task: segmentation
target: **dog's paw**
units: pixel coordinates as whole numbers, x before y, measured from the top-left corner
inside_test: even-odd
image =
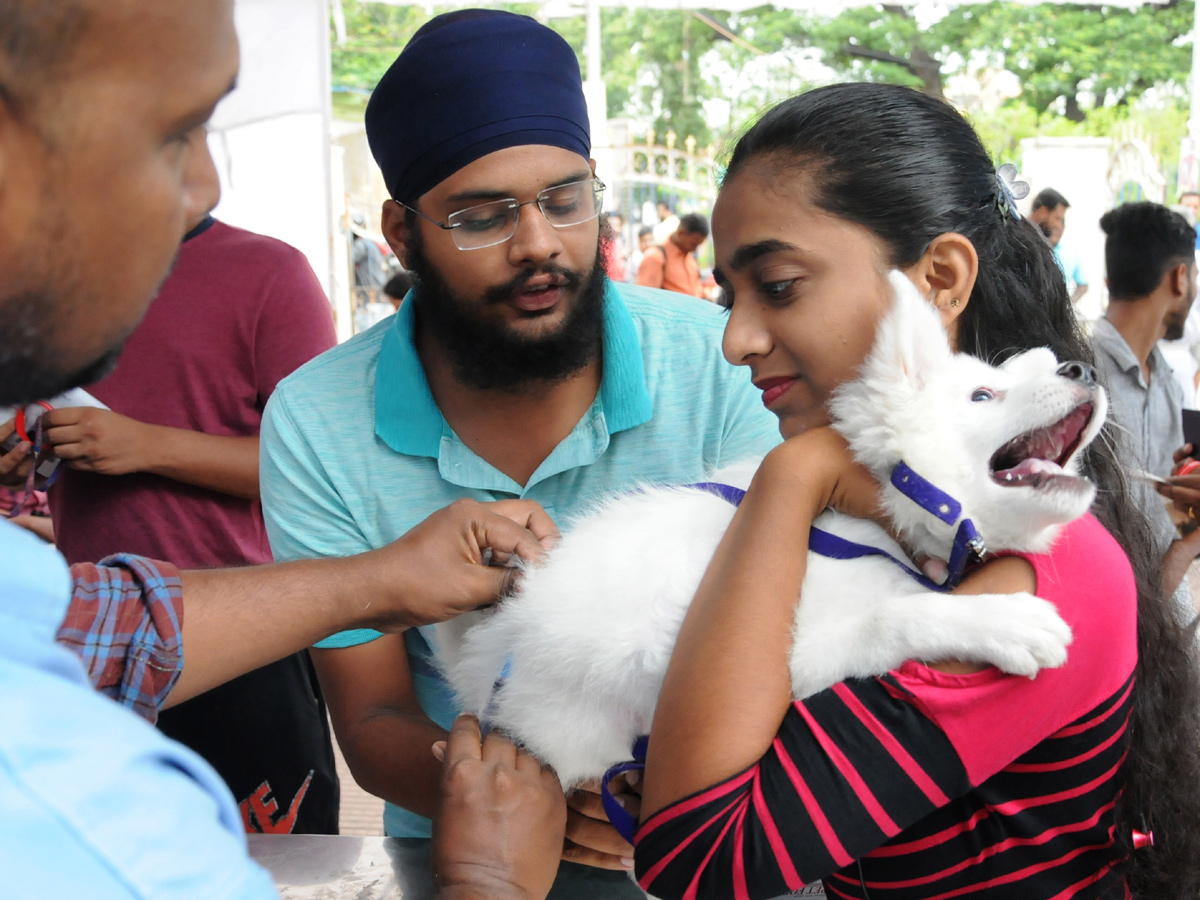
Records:
[[[1071,629],[1061,617],[1052,603],[1030,594],[993,595],[987,600],[999,614],[984,654],[986,660],[1006,673],[1033,678],[1042,668],[1057,668],[1067,661],[1067,649],[1072,639]],[[965,598],[973,602],[982,598]]]

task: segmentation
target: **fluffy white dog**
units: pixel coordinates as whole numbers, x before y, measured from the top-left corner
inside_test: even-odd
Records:
[[[477,712],[555,768],[565,788],[598,778],[611,766],[629,758],[635,738],[648,732],[676,635],[705,568],[734,513],[734,505],[705,489],[657,486],[617,498],[576,521],[542,566],[529,570],[515,593],[494,609],[437,626],[439,660],[465,709]],[[1061,526],[1087,512],[1096,489],[1077,473],[1079,452],[1094,438],[1105,418],[1107,399],[1083,363],[1060,364],[1048,349],[1031,350],[998,367],[951,352],[937,314],[901,274],[892,273],[895,302],[857,379],[838,390],[830,406],[834,424],[883,487],[883,505],[895,529],[912,549],[949,560],[961,525],[960,555],[972,523],[991,550],[1046,552]],[[1051,604],[1030,594],[955,596],[924,586],[888,558],[833,559],[811,551],[794,625],[790,664],[794,695],[800,699],[849,677],[883,674],[910,659],[956,659],[996,665],[1006,672],[1028,676],[1065,662],[1071,632]],[[826,510],[814,524],[820,530],[907,560],[900,546],[875,524]],[[716,475],[714,481],[747,483],[754,464]]]

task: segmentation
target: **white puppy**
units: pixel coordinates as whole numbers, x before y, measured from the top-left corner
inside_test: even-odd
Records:
[[[648,732],[674,641],[700,579],[735,510],[733,504],[701,488],[649,487],[614,500],[576,521],[542,566],[529,570],[516,592],[492,611],[465,616],[437,627],[438,656],[464,708],[478,712],[555,768],[565,788],[597,778],[609,767],[629,758],[635,738]],[[892,273],[895,302],[857,379],[838,390],[830,406],[834,425],[883,486],[883,505],[896,530],[913,549],[940,559],[950,558],[961,520],[969,518],[992,551],[1046,552],[1062,525],[1086,513],[1094,496],[1094,485],[1077,475],[1079,451],[1095,437],[1105,417],[1106,399],[1085,365],[1059,363],[1046,348],[1025,352],[997,368],[970,356],[952,354],[936,313],[901,274]],[[1064,663],[1071,633],[1051,604],[1030,594],[955,596],[924,587],[895,562],[881,557],[841,560],[810,553],[793,632],[791,671],[794,696],[802,698],[849,677],[883,674],[910,659],[956,659],[996,665],[1006,672],[1029,676]],[[900,547],[877,525],[826,510],[815,527],[907,561]],[[924,508],[899,489],[923,480],[936,486]],[[747,484],[754,464],[712,479]]]

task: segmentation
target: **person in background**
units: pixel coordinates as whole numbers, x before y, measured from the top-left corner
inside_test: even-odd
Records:
[[[1062,194],[1050,187],[1039,192],[1032,202],[1029,218],[1039,229],[1049,242],[1054,251],[1054,255],[1067,281],[1068,291],[1073,304],[1077,304],[1088,290],[1088,277],[1077,254],[1064,247],[1062,240],[1065,230],[1065,218],[1070,205]]]
[[[377,289],[383,287],[388,277],[388,267],[386,258],[383,252],[366,230],[367,220],[364,213],[357,211],[352,215],[351,244],[354,281],[354,286],[369,289]]]
[[[671,204],[664,200],[659,200],[656,205],[656,210],[659,221],[652,228],[655,244],[664,244],[677,229],[681,220],[673,210]]]
[[[1171,476],[1184,441],[1181,414],[1183,397],[1180,385],[1157,346],[1157,341],[1180,339],[1196,296],[1195,229],[1179,214],[1151,201],[1120,205],[1102,216],[1099,224],[1106,235],[1105,252],[1109,303],[1104,317],[1094,323],[1092,336],[1098,366],[1110,395],[1110,417],[1119,424],[1129,469],[1163,479]],[[1198,504],[1193,495],[1200,491],[1200,476],[1185,476],[1157,486],[1158,494],[1144,477],[1135,482],[1133,494],[1156,532],[1157,552],[1163,556],[1163,592],[1174,594],[1193,559],[1200,553],[1200,535],[1180,537],[1160,497],[1172,499],[1185,512]]]
[[[276,896],[268,874],[249,860],[237,805],[211,766],[131,713],[133,708],[152,720],[161,704],[181,700],[301,648],[329,632],[365,624],[404,629],[486,603],[511,586],[511,572],[481,565],[482,551],[536,560],[548,520],[532,508],[464,503],[440,512],[393,546],[353,558],[191,572],[133,555],[69,568],[57,550],[9,523],[0,523],[0,801],[0,865],[5,900],[62,897],[108,900],[152,897],[265,899]],[[95,380],[107,371],[163,281],[186,229],[216,203],[219,189],[203,126],[237,76],[238,56],[232,0],[164,4],[145,0],[3,0],[0,8],[0,60],[0,405],[25,405]],[[448,867],[439,883],[442,898],[536,897],[547,889],[558,860],[532,838],[562,832],[561,800],[545,776],[498,739],[472,747],[469,723],[445,776],[442,838],[433,851],[468,864]],[[0,456],[0,475],[7,477],[31,463],[28,444]]]
[[[47,444],[63,462],[63,471],[49,492],[57,544],[69,564],[96,562],[118,552],[134,553],[193,570],[270,563],[272,559],[258,496],[259,429],[264,406],[280,379],[336,343],[330,304],[303,254],[285,243],[222,223],[207,214],[190,225],[170,275],[132,336],[112,374],[88,388],[107,408],[55,409],[44,416]],[[300,652],[214,689],[159,716],[162,732],[194,749],[214,767],[235,794],[248,832],[338,833],[339,788],[325,709],[307,652]]]
[[[645,252],[654,246],[653,237],[653,229],[649,226],[642,226],[638,231],[636,248],[629,254],[627,269],[627,281],[636,282],[637,273],[644,258]]]
[[[681,218],[679,226],[665,243],[652,247],[645,252],[638,269],[637,284],[648,287],[653,287],[701,298],[705,297],[695,253],[708,237],[709,230],[707,220],[699,214],[687,214]]]
[[[611,212],[606,217],[608,229],[604,245],[605,273],[610,280],[619,283],[627,280],[627,256],[623,234],[624,230],[624,218],[619,212]]]

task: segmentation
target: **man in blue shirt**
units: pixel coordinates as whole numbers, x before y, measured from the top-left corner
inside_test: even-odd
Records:
[[[151,0],[4,0],[0,10],[0,405],[25,404],[103,375],[154,295],[176,252],[185,225],[216,203],[218,188],[203,125],[236,76],[238,59],[232,0],[164,4]],[[21,529],[0,522],[0,892],[6,898],[263,898],[275,895],[269,876],[249,860],[234,800],[207,763],[92,689],[80,659],[56,639],[70,608],[73,647],[85,657],[138,668],[147,658],[111,652],[130,621],[114,568],[93,567],[94,581],[83,594],[59,553]],[[461,506],[376,555],[237,570],[183,573],[157,594],[186,595],[188,612],[168,598],[132,630],[136,643],[158,644],[159,623],[182,630],[186,669],[177,643],[165,657],[150,653],[148,665],[168,664],[170,696],[203,690],[363,618],[364,606],[388,607],[379,624],[390,627],[429,622],[493,599],[504,583],[478,559],[484,547],[526,553],[537,538],[491,508]],[[546,845],[530,838],[560,832],[566,813],[553,776],[497,738],[482,743],[471,721],[459,721],[446,749],[445,838],[433,848],[443,898],[536,897],[547,889]],[[27,463],[27,443],[0,458],[4,475]],[[396,579],[410,582],[406,597],[393,594]],[[142,560],[146,572],[172,568]],[[127,681],[135,691],[142,680],[136,670]]]
[[[579,68],[572,49],[556,33],[524,16],[470,9],[437,17],[418,31],[377,87],[365,114],[368,137],[392,197],[383,208],[382,232],[417,283],[395,317],[333,349],[282,381],[265,413],[260,477],[267,526],[275,559],[353,554],[394,540],[431,512],[459,498],[535,500],[561,524],[606,496],[652,482],[695,483],[713,469],[766,451],[778,441],[777,424],[746,377],[726,364],[720,351],[721,313],[705,301],[609,282],[603,274],[599,222],[604,186],[595,177]],[[426,631],[414,628],[400,636],[360,630],[334,636],[313,652],[338,737],[357,782],[389,802],[384,820],[388,835],[426,838],[439,795],[438,768],[428,746],[443,737],[457,709],[434,665]],[[596,793],[581,792],[569,798],[567,840],[557,888],[563,897],[641,895],[626,876],[633,852],[608,824]]]
[[[1039,192],[1032,202],[1029,218],[1042,232],[1052,246],[1055,257],[1063,273],[1072,302],[1077,303],[1088,290],[1088,277],[1077,254],[1064,248],[1062,239],[1065,231],[1065,218],[1070,205],[1064,196],[1052,188],[1046,188]]]

